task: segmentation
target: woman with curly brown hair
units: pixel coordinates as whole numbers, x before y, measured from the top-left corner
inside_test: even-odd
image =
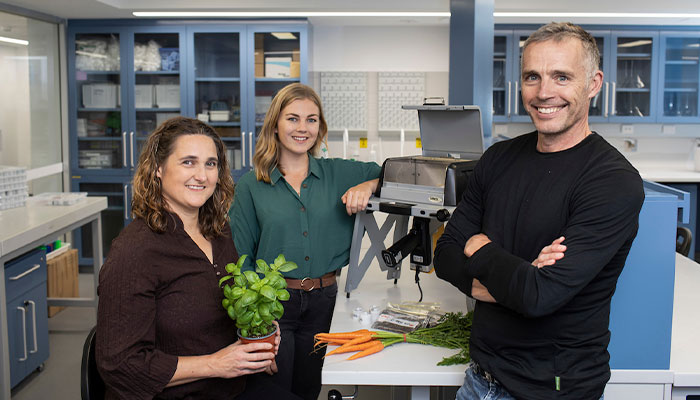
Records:
[[[235,325],[221,308],[223,294],[217,283],[226,265],[238,258],[230,233],[227,212],[233,197],[233,182],[227,168],[224,143],[212,128],[196,119],[178,117],[166,121],[150,135],[142,152],[134,179],[133,220],[114,241],[100,275],[98,290],[100,296],[96,340],[96,356],[98,369],[107,386],[106,399],[255,399],[273,397],[289,399],[294,396],[274,386],[246,385],[246,375],[263,371],[276,372],[273,354],[271,345],[233,343],[236,338]],[[279,336],[274,351],[279,345]]]

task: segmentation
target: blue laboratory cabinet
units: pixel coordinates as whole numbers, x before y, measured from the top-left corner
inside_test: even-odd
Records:
[[[659,48],[659,32],[650,30],[630,31],[613,31],[597,28],[587,30],[595,37],[601,56],[599,67],[604,73],[603,85],[598,95],[591,100],[589,111],[589,121],[596,123],[656,123],[658,103]],[[494,123],[519,122],[531,122],[522,104],[520,85],[520,64],[524,42],[536,28],[535,26],[525,26],[511,30],[496,30],[494,40],[493,107]]]
[[[675,243],[677,222],[688,223],[689,194],[660,184],[644,181],[645,199],[639,218],[639,229],[618,282],[611,304],[610,325],[611,337],[608,349],[610,356],[610,368],[615,369],[638,369],[661,370],[669,369],[670,360],[675,268]]]
[[[47,302],[47,273],[45,252],[41,250],[36,250],[8,262],[5,266],[5,284],[6,289],[10,359],[10,383],[13,388],[35,370],[41,367],[48,358],[49,354]]]
[[[251,169],[256,137],[272,98],[281,88],[292,82],[308,83],[308,25],[305,21],[280,23],[233,21],[197,21],[69,20],[67,29],[71,190],[88,192],[88,196],[108,196],[109,208],[102,214],[105,256],[111,242],[131,219],[132,180],[142,148],[148,135],[164,120],[179,115],[205,120],[217,130],[227,147],[227,157],[234,180]],[[92,265],[92,248],[89,226],[75,231],[81,265]]]
[[[663,96],[657,96],[657,108],[659,112],[658,122],[669,123],[700,123],[700,116],[698,112],[698,100],[700,85],[700,71],[699,67],[700,51],[700,33],[694,32],[662,32],[660,34],[660,47],[661,61],[659,71],[659,81],[663,88]]]

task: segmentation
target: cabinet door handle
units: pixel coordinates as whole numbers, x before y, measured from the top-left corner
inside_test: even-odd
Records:
[[[245,168],[246,164],[245,158],[246,160],[245,153],[245,132],[242,132],[241,135],[241,141],[242,139],[241,148],[241,166]]]
[[[31,300],[27,300],[26,303],[30,304],[32,307],[32,311],[33,333],[33,343],[34,349],[29,351],[30,354],[35,354],[38,350],[37,336],[36,317],[36,306],[35,302]]]
[[[134,131],[130,132],[130,164],[133,169],[134,166]]]
[[[127,191],[128,185],[125,184],[123,187],[124,193],[124,219],[127,220],[128,218],[128,196]]]
[[[519,104],[520,100],[519,87],[518,81],[515,81],[514,84],[515,88],[514,95],[514,115],[517,116],[519,115]]]
[[[511,81],[508,81],[507,86],[507,102],[506,100],[507,106],[507,116],[510,117],[511,115]]]
[[[616,115],[616,82],[612,82],[612,90],[611,97],[612,95],[611,104],[611,114],[612,116]]]
[[[608,117],[609,96],[609,82],[605,82],[605,86],[604,103],[604,117]]]
[[[27,360],[28,357],[27,352],[26,328],[26,311],[24,307],[18,307],[16,308],[22,312],[22,328],[23,332],[24,350],[24,357],[18,359],[18,361],[22,362]]]
[[[31,268],[18,275],[9,278],[10,281],[15,281],[20,279],[34,271],[38,270],[41,267],[40,264],[34,264]]]
[[[123,167],[127,167],[126,144],[126,132],[125,130],[122,134],[122,141],[123,161]]]
[[[253,144],[252,146],[253,140],[253,131],[252,131],[248,133],[249,137],[248,145],[249,149],[249,156],[248,161],[251,166],[252,166],[253,154]]]

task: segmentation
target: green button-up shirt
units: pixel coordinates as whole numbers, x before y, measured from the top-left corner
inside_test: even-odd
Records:
[[[368,163],[339,159],[315,159],[309,155],[309,174],[302,183],[299,195],[286,181],[278,169],[271,171],[271,184],[257,180],[253,171],[248,172],[236,184],[233,205],[229,213],[235,246],[239,255],[247,254],[246,267],[251,269],[255,259],[263,259],[270,264],[280,254],[284,254],[285,258],[296,263],[299,268],[284,274],[288,277],[301,279],[305,277],[316,278],[348,264],[355,216],[348,216],[341,197],[349,188],[365,181],[379,177],[380,167],[375,163]]]

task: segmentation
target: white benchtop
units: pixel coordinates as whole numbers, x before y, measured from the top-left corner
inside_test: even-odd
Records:
[[[700,264],[693,261],[679,254],[676,254],[675,284],[672,329],[672,340],[670,368],[674,373],[674,386],[693,387],[700,387],[700,339],[700,314],[699,310],[700,304]]]
[[[376,354],[351,361],[346,360],[348,354],[335,355],[326,358],[322,374],[322,382],[326,385],[378,385],[401,386],[460,386],[463,381],[465,365],[443,366],[435,365],[444,357],[452,355],[457,351],[416,344],[401,343],[389,347]],[[672,340],[671,368],[667,370],[612,370],[609,383],[649,384],[656,383],[700,387],[700,345],[697,340],[700,329],[700,319],[696,310],[700,303],[700,265],[677,254],[676,265],[676,282]],[[385,279],[387,274],[381,271],[374,260],[359,286],[347,300],[344,291],[346,272],[338,279],[339,291],[330,332],[351,331],[367,327],[352,319],[352,310],[358,306],[367,310],[374,304],[384,309],[388,302],[417,301],[420,295],[414,280],[414,272],[404,268],[397,285]],[[425,302],[439,302],[444,311],[466,311],[466,296],[448,283],[437,278],[435,273],[419,275]]]
[[[12,252],[25,246],[30,243],[55,231],[57,227],[67,226],[94,215],[107,208],[107,197],[88,197],[74,205],[68,206],[51,206],[35,204],[30,197],[27,206],[0,211],[0,257],[4,258]]]

